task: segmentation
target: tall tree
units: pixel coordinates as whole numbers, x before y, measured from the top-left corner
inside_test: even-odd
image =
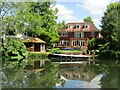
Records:
[[[0,33],[1,33],[2,36],[3,34],[3,38],[5,41],[5,35],[10,28],[12,32],[14,30],[12,29],[16,26],[12,23],[16,20],[14,19],[15,15],[14,17],[15,14],[13,14],[13,10],[15,13],[15,8],[16,8],[13,3],[14,2],[0,2],[0,20],[1,24],[0,25],[1,29]]]
[[[27,33],[28,36],[35,36],[39,37],[47,42],[48,45],[52,45],[59,40],[59,37],[57,27],[56,29],[57,25],[56,21],[57,17],[56,15],[58,10],[57,9],[53,10],[52,8],[54,7],[55,3],[53,2],[14,2],[10,3],[6,2],[8,3],[2,3],[0,7],[1,8],[0,11],[3,15],[1,16],[4,16],[4,20],[2,17],[2,25],[0,25],[5,27],[1,29],[6,32],[10,31],[16,32],[14,31],[25,33]],[[5,15],[3,13],[4,11]],[[10,7],[10,11],[9,9]]]
[[[87,16],[89,17],[84,18],[84,22],[94,23],[94,20],[93,22],[91,16]]]
[[[27,27],[26,31],[30,37],[31,36],[33,35],[39,37],[47,42],[48,45],[52,45],[59,40],[59,38],[58,31],[56,27],[57,27],[57,24],[55,20],[57,19],[56,13],[57,15],[57,9],[53,10],[52,8],[54,7],[55,3],[51,2],[28,2],[27,5],[26,9],[24,8],[25,9],[21,11],[21,9],[18,14],[19,15],[24,17],[26,17],[21,19],[26,22],[26,25],[25,26]]]
[[[110,43],[110,49],[116,50],[120,50],[120,3],[116,2],[114,3],[110,3],[112,4],[108,5],[106,12],[105,11],[103,18],[102,16],[102,20],[101,23],[102,21],[101,29],[102,27],[101,33],[108,43],[109,41]]]
[[[66,28],[66,25],[64,19],[61,24],[59,21],[58,25],[58,29],[62,29]]]

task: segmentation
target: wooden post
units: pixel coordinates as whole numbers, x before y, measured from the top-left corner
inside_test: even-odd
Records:
[[[31,51],[34,52],[34,43],[32,43],[33,50]]]
[[[42,44],[40,44],[40,52],[42,52]]]
[[[45,52],[45,44],[41,44],[43,45],[42,49],[44,50],[41,51]]]

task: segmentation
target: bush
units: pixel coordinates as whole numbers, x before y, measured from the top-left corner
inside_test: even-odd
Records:
[[[99,46],[100,48],[99,44],[104,45],[105,44],[105,40],[104,40],[101,38],[93,38],[90,40],[89,38],[88,43],[88,49],[91,50],[98,50]]]
[[[99,53],[98,57],[104,59],[120,59],[120,51],[108,50],[103,50],[103,51]]]
[[[17,39],[15,39],[9,38],[4,41],[6,42],[1,44],[2,46],[1,51],[2,49],[2,56],[3,60],[17,59],[26,58],[29,53],[27,50],[27,49],[22,41],[21,41]]]
[[[47,58],[50,53],[46,52],[42,53],[41,52],[37,53],[35,52],[31,52],[28,56],[29,59],[38,59]]]

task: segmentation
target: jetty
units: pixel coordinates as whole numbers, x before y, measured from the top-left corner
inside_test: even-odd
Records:
[[[74,55],[62,54],[50,54],[49,57],[53,59],[83,59],[81,60],[89,59],[90,56],[82,55]]]

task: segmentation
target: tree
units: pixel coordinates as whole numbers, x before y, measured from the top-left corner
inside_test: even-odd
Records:
[[[65,21],[63,20],[61,24],[59,21],[58,25],[58,29],[65,29],[66,27]]]
[[[93,23],[94,23],[94,20],[93,22],[91,16],[87,16],[89,17],[84,18],[84,22]]]
[[[33,31],[30,33],[29,30],[27,31],[30,36],[32,34],[31,33],[34,34],[38,37],[39,37],[47,42],[48,45],[52,45],[58,41],[59,40],[58,29],[56,28],[57,26],[57,24],[55,20],[57,19],[56,13],[57,15],[57,9],[53,10],[52,8],[53,8],[55,3],[51,2],[30,2],[29,4],[28,2],[29,7],[28,9],[33,18],[33,20],[30,21],[31,22],[28,22],[33,24],[33,21],[34,19],[35,23],[37,24],[31,25],[29,26],[35,26],[33,27],[29,28]],[[36,18],[35,21],[34,18],[34,16],[36,16],[40,18],[41,19]]]
[[[101,23],[102,21],[101,29],[102,27],[101,33],[106,41],[109,42],[110,42],[110,49],[112,50],[119,51],[120,49],[120,4],[117,2],[113,3],[110,3],[112,4],[108,5],[106,12],[105,11],[103,18],[102,16],[102,20]]]
[[[28,35],[29,36],[35,37],[36,36],[46,41],[48,45],[52,45],[58,41],[59,40],[58,29],[56,28],[57,26],[56,20],[57,18],[56,13],[57,15],[57,9],[53,10],[52,8],[54,7],[55,3],[51,2],[14,2],[10,3],[9,2],[5,3],[2,3],[0,9],[1,7],[1,11],[0,12],[3,14],[1,19],[2,23],[2,25],[0,25],[5,27],[1,29],[5,32],[4,33],[8,32],[9,35],[9,32],[14,32],[23,33]],[[13,33],[15,34],[17,33]]]
[[[10,23],[14,21],[14,19],[10,17],[14,17],[15,14],[13,14],[13,10],[14,11],[16,10],[14,8],[16,7],[12,7],[15,5],[11,2],[0,2],[0,16],[1,14],[0,18],[1,24],[0,23],[1,31],[2,32],[0,32],[3,37],[3,40],[5,40],[5,36],[8,29],[9,31],[9,27],[10,27],[12,32],[15,25],[12,24],[14,23]]]

